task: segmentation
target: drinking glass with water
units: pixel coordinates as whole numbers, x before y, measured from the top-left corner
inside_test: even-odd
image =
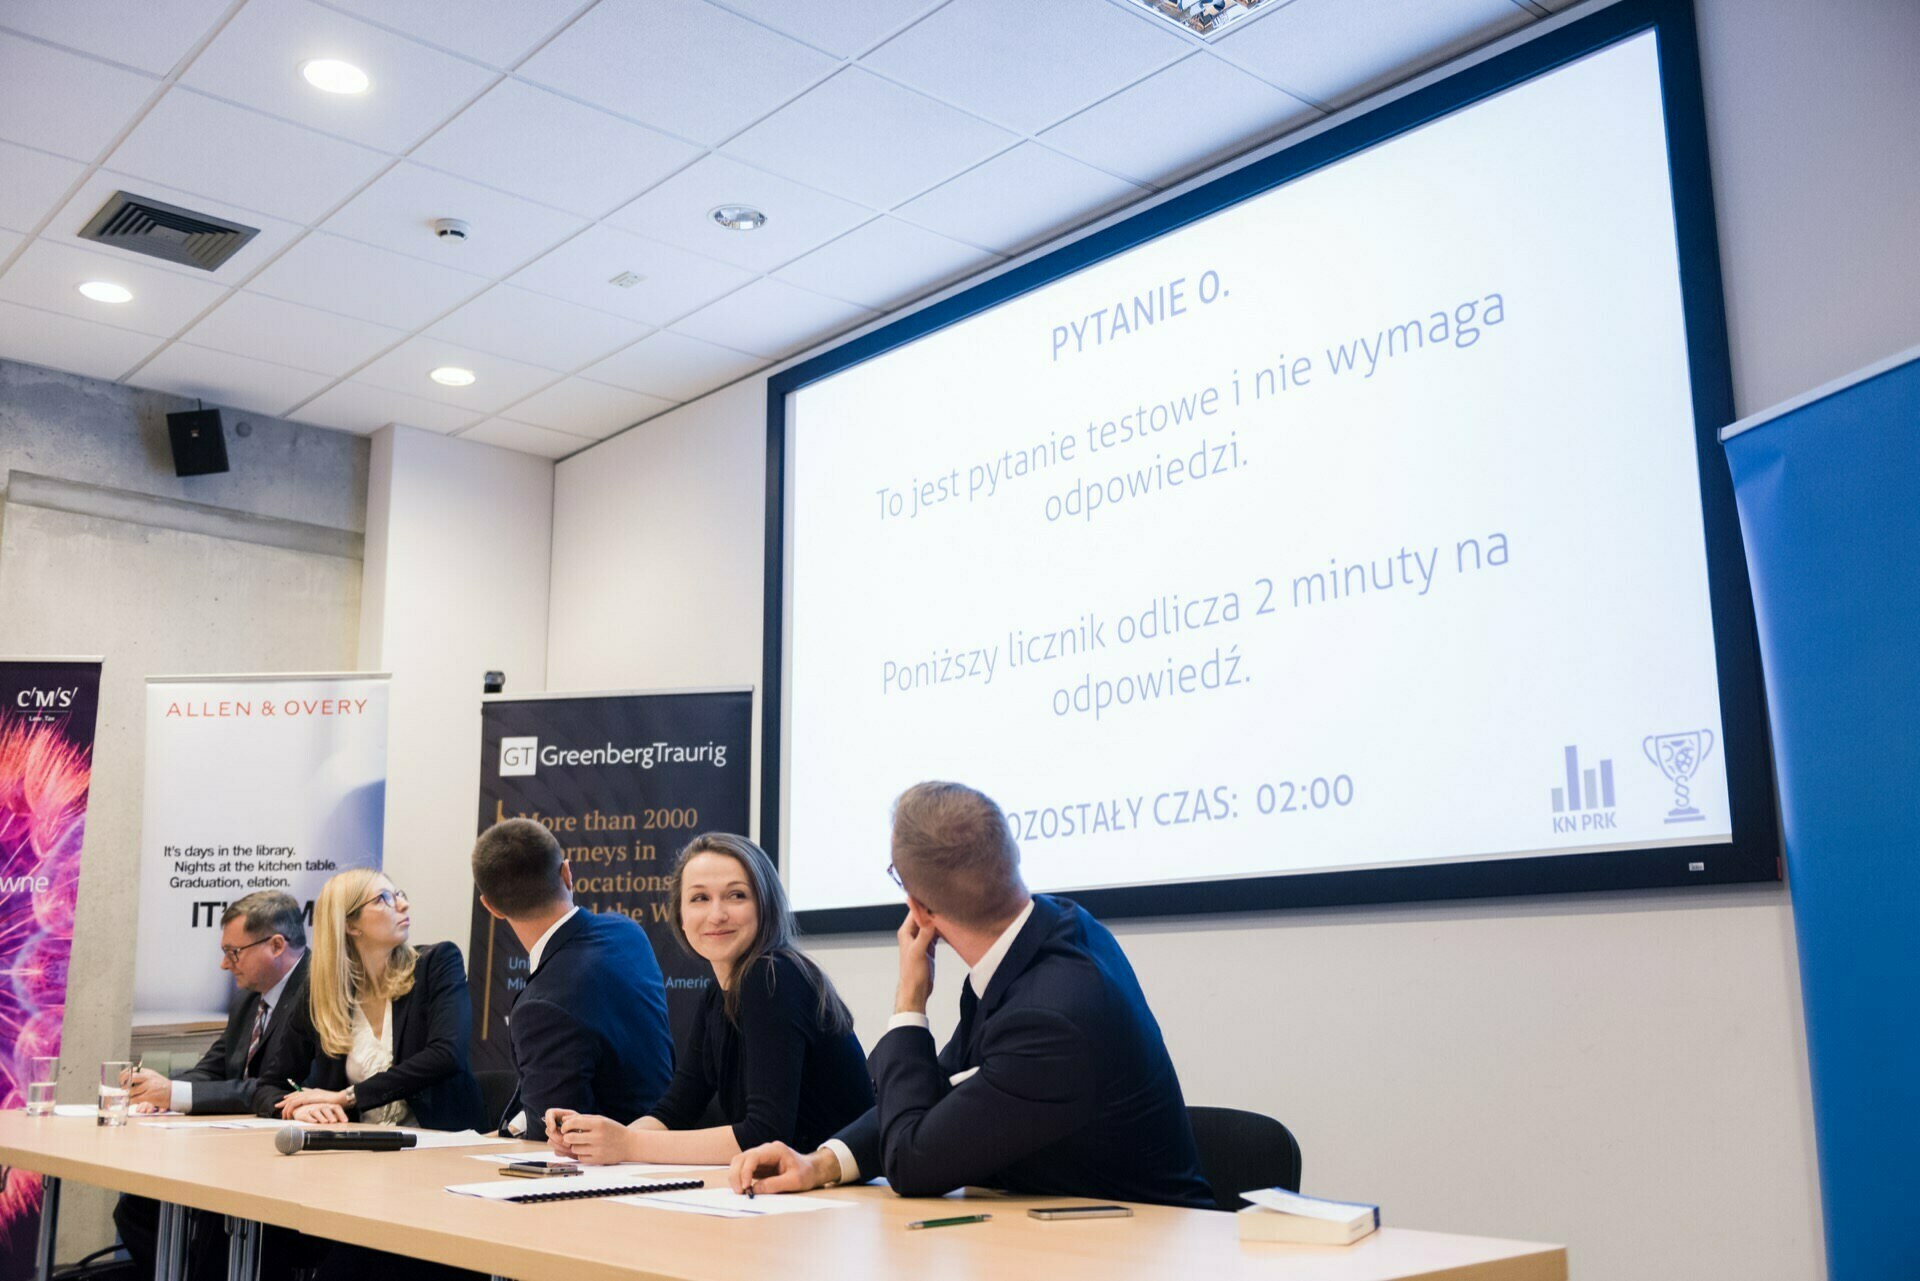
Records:
[[[134,1065],[128,1061],[104,1061],[100,1067],[98,1108],[96,1123],[101,1126],[123,1126],[127,1124],[130,1095],[130,1088],[126,1081]]]
[[[54,1056],[37,1056],[31,1058],[29,1078],[26,1087],[26,1114],[30,1116],[49,1116],[54,1114],[58,1074],[58,1058]]]

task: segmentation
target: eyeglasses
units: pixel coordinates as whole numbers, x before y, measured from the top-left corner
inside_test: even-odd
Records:
[[[351,916],[356,914],[365,907],[376,902],[380,902],[390,909],[394,909],[410,900],[405,892],[397,889],[383,889],[355,906],[346,915]]]
[[[239,947],[222,946],[220,950],[228,966],[237,965],[241,953],[270,941],[280,935],[270,935],[265,938],[259,939]]]
[[[886,870],[889,877],[894,882],[896,886],[904,890],[904,884],[896,866],[890,862],[887,866]]]

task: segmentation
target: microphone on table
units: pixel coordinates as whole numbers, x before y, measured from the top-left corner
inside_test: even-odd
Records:
[[[418,1135],[387,1129],[365,1130],[334,1130],[310,1129],[297,1125],[287,1125],[275,1133],[275,1147],[281,1154],[292,1155],[302,1151],[393,1151],[416,1147]]]

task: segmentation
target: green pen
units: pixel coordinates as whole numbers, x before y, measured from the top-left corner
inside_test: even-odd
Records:
[[[991,1214],[976,1214],[961,1216],[908,1222],[905,1227],[912,1230],[988,1222],[992,1218]]]

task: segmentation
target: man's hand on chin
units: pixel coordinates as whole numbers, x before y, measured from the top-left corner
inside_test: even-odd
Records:
[[[925,1014],[934,983],[934,948],[939,938],[931,924],[920,925],[917,912],[910,908],[908,915],[897,933],[899,952],[899,975],[894,1013]]]
[[[805,1192],[839,1180],[841,1172],[838,1159],[829,1149],[823,1148],[810,1155],[802,1155],[783,1142],[772,1142],[748,1150],[733,1158],[729,1170],[729,1184],[736,1193],[747,1194]]]

